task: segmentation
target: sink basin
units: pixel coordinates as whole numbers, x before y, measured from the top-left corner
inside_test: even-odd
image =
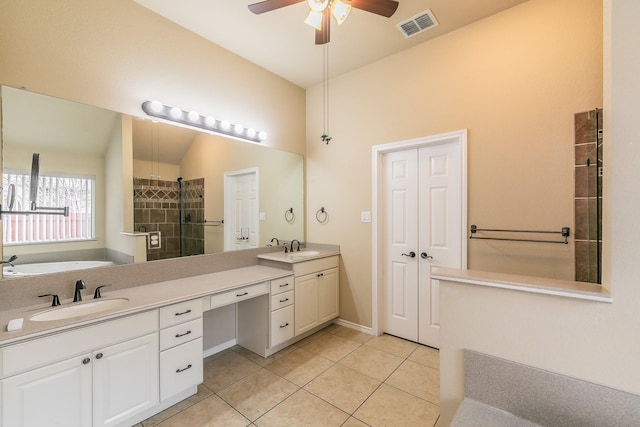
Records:
[[[71,305],[67,305],[63,307],[55,308],[37,313],[30,317],[30,320],[35,321],[51,321],[72,318],[105,311],[119,306],[129,301],[127,298],[116,298],[112,299],[106,299],[96,300],[85,303]]]

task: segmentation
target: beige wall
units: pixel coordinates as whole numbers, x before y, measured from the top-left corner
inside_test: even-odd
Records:
[[[273,236],[281,240],[304,239],[303,190],[304,175],[302,156],[279,150],[267,149],[255,144],[245,143],[205,134],[197,136],[182,160],[180,167],[180,175],[186,180],[200,178],[205,178],[205,219],[214,220],[224,218],[224,173],[258,167],[259,187],[259,211],[265,213],[267,220],[259,222],[259,246],[266,246]],[[224,251],[224,226],[218,227],[205,227],[205,254]],[[288,208],[293,208],[297,220],[291,223],[285,222],[284,213]]]
[[[320,142],[322,115],[322,86],[316,86],[307,92],[307,172],[308,240],[316,242],[340,244],[344,263],[341,279],[341,318],[365,326],[372,326],[371,295],[371,224],[360,223],[360,212],[372,210],[371,146],[375,145],[468,128],[468,222],[485,228],[549,229],[558,230],[563,226],[573,227],[573,114],[602,106],[602,0],[532,0],[504,12],[332,80],[329,85],[330,145]],[[468,247],[469,268],[573,279],[573,245],[540,245],[470,241]],[[322,225],[315,221],[315,211],[323,205],[331,216],[329,223]]]
[[[304,154],[305,95],[302,89],[172,23],[129,0],[95,1],[71,0],[52,1],[44,0],[1,1],[0,10],[0,83],[15,87],[25,87],[31,91],[51,95],[142,117],[141,102],[153,98],[187,109],[194,109],[268,131],[269,137],[263,144]]]

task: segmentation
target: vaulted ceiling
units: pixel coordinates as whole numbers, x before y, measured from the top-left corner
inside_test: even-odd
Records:
[[[332,22],[330,35],[331,41],[325,47],[315,44],[315,30],[303,22],[309,10],[307,3],[303,2],[258,15],[249,11],[248,5],[257,2],[252,0],[134,0],[139,4],[258,65],[304,88],[309,88],[323,80],[323,58],[327,48],[329,77],[340,75],[399,52],[514,6],[527,0],[399,0],[399,7],[390,19],[354,8],[347,20],[342,25]],[[397,25],[427,10],[431,10],[439,25],[408,38],[398,29]]]

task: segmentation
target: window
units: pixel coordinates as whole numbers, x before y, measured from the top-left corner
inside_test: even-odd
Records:
[[[95,177],[71,175],[43,175],[39,177],[37,207],[69,207],[69,216],[32,213],[26,214],[2,214],[3,245],[33,243],[60,242],[69,241],[90,240],[95,238]],[[30,174],[5,169],[3,176],[3,193],[5,198],[3,205],[3,211],[28,211],[30,207],[29,195],[30,191]],[[15,188],[15,195],[12,209],[8,200],[11,185]]]

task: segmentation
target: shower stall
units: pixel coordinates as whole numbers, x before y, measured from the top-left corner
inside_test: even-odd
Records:
[[[597,108],[593,110],[575,114],[574,118],[575,132],[575,198],[574,202],[575,228],[575,280],[594,283],[601,283],[602,275],[602,208],[603,142],[603,113],[602,109]]]
[[[202,254],[204,253],[204,234],[202,225],[204,218],[204,178],[184,180],[180,177],[175,180],[169,180],[134,178],[134,229],[138,232],[148,232],[158,237],[159,245],[147,245],[147,260],[155,260]]]

